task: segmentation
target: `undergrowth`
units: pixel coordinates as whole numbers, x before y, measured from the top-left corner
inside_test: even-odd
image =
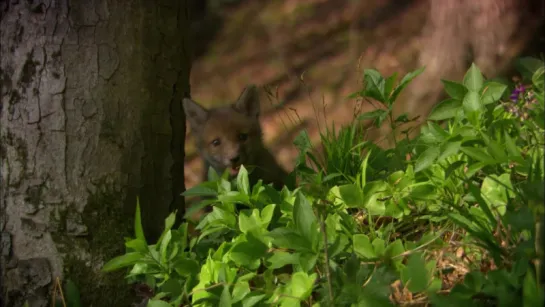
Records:
[[[174,230],[175,213],[166,218],[164,231],[158,241],[150,244],[145,240],[138,204],[135,219],[135,236],[126,240],[126,253],[105,263],[103,271],[111,271],[129,267],[127,281],[144,284],[149,288],[148,306],[387,306],[398,305],[469,306],[542,306],[544,298],[543,282],[544,148],[544,70],[542,60],[522,57],[517,63],[520,80],[513,82],[485,80],[477,66],[472,65],[461,82],[443,80],[444,90],[451,97],[435,106],[417,137],[396,139],[394,148],[384,149],[366,141],[361,121],[372,120],[378,126],[387,121],[395,135],[410,120],[405,114],[394,119],[392,112],[396,99],[403,90],[423,69],[407,74],[398,84],[396,75],[385,78],[376,70],[365,69],[363,89],[350,97],[376,100],[382,108],[361,115],[350,126],[322,131],[323,152],[314,150],[306,133],[301,133],[295,141],[299,154],[294,172],[298,179],[298,187],[292,191],[285,186],[280,192],[261,182],[249,187],[248,174],[244,166],[233,183],[212,172],[210,180],[184,192],[186,196],[206,196],[213,209],[197,224],[198,236],[190,235],[187,222]]]

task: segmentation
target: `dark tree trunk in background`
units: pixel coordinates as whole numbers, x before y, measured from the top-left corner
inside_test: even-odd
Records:
[[[426,116],[436,102],[443,90],[440,79],[461,80],[464,72],[468,69],[471,62],[475,62],[487,77],[493,77],[508,66],[511,60],[533,36],[539,22],[542,17],[530,8],[537,1],[529,0],[446,0],[442,1],[430,1],[430,10],[427,24],[424,30],[418,67],[426,66],[425,72],[415,80],[410,87],[411,97],[408,97],[405,110],[412,114]]]
[[[84,306],[128,306],[127,287],[122,273],[104,274],[98,272],[106,261],[124,252],[123,237],[131,235],[136,196],[140,197],[144,227],[149,241],[157,236],[170,210],[183,208],[183,199],[179,194],[184,190],[183,173],[185,122],[180,99],[189,94],[190,50],[188,31],[188,8],[186,0],[64,1],[1,1],[1,128],[0,132],[1,158],[0,208],[1,212],[3,303],[9,306],[21,306],[26,298],[32,307],[48,305],[52,285],[56,278],[73,280],[79,288]]]

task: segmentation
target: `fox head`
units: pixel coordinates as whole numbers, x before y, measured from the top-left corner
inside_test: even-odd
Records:
[[[183,98],[183,107],[195,138],[197,148],[204,159],[220,174],[227,169],[232,177],[237,175],[241,164],[246,166],[255,165],[255,160],[259,154],[258,150],[262,147],[262,133],[259,121],[260,104],[257,89],[254,85],[249,85],[241,94],[236,102],[228,106],[207,109],[189,98]]]

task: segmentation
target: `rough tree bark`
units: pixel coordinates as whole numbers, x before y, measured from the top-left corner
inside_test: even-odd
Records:
[[[57,278],[73,280],[79,288],[84,306],[128,306],[127,287],[120,274],[103,274],[99,272],[104,262],[124,252],[123,238],[132,232],[132,222],[137,194],[140,198],[144,225],[149,240],[157,236],[169,211],[183,208],[183,173],[185,121],[181,106],[181,97],[189,95],[189,77],[190,67],[187,0],[148,1],[144,0],[44,1],[12,1],[0,1],[1,57],[1,141],[0,225],[2,244],[3,303],[7,306],[20,306],[27,298],[32,306],[47,306],[52,284]]]

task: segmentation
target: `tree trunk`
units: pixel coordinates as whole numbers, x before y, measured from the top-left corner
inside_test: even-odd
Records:
[[[415,79],[414,84],[410,86],[411,97],[407,99],[405,110],[414,115],[426,116],[437,101],[444,89],[439,79],[460,80],[473,61],[488,78],[494,77],[501,71],[508,67],[512,59],[517,56],[528,42],[541,21],[540,15],[532,11],[532,7],[538,5],[535,0],[482,0],[478,1],[468,0],[445,0],[443,1],[430,1],[430,10],[421,45],[422,46],[418,66],[426,68],[423,74]]]
[[[2,248],[3,306],[21,306],[26,299],[33,306],[47,306],[54,281],[70,279],[78,286],[84,306],[128,306],[130,301],[123,273],[105,274],[98,272],[106,261],[124,252],[124,237],[132,235],[134,209],[139,195],[144,225],[148,241],[157,237],[169,212],[174,209],[184,210],[183,199],[180,194],[184,189],[183,175],[185,120],[180,99],[189,94],[190,50],[188,30],[189,21],[187,0],[63,1],[0,1],[1,57],[1,170],[0,197]]]

